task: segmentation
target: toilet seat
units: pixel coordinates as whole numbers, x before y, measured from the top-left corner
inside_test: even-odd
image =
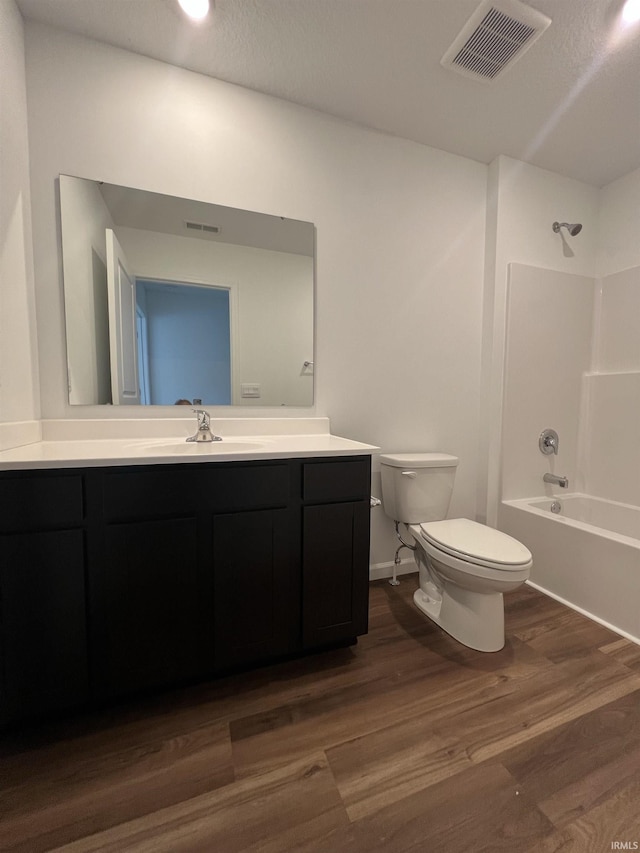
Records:
[[[498,530],[465,518],[460,518],[419,524],[421,538],[438,551],[462,561],[480,567],[503,572],[519,572],[532,566],[532,555],[524,545],[512,537]]]

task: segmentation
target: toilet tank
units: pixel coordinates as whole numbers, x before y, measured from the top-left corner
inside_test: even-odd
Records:
[[[393,519],[408,524],[436,521],[445,519],[448,511],[453,488],[458,458],[444,453],[401,453],[380,455],[383,502],[385,513]]]

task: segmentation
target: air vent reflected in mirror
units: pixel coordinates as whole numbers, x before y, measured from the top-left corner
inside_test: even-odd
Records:
[[[219,234],[221,229],[218,226],[195,222],[189,221],[185,221],[185,226],[187,229],[210,233]]]

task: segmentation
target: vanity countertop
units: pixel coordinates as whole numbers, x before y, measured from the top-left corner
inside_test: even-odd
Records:
[[[254,426],[250,433],[243,435],[234,430],[219,441],[208,443],[187,442],[184,428],[181,434],[149,438],[137,436],[109,438],[90,438],[72,437],[64,439],[47,439],[6,450],[0,452],[0,470],[88,467],[182,463],[242,461],[308,457],[322,457],[372,454],[380,449],[374,446],[333,435],[328,432],[271,434],[258,435],[253,433]]]

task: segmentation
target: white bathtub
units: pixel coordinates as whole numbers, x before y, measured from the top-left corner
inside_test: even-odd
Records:
[[[533,565],[530,578],[530,584],[628,638],[640,643],[640,508],[579,494],[555,497],[505,501],[500,506],[498,527],[525,544],[533,554]],[[550,510],[556,500],[562,509],[557,514]]]

